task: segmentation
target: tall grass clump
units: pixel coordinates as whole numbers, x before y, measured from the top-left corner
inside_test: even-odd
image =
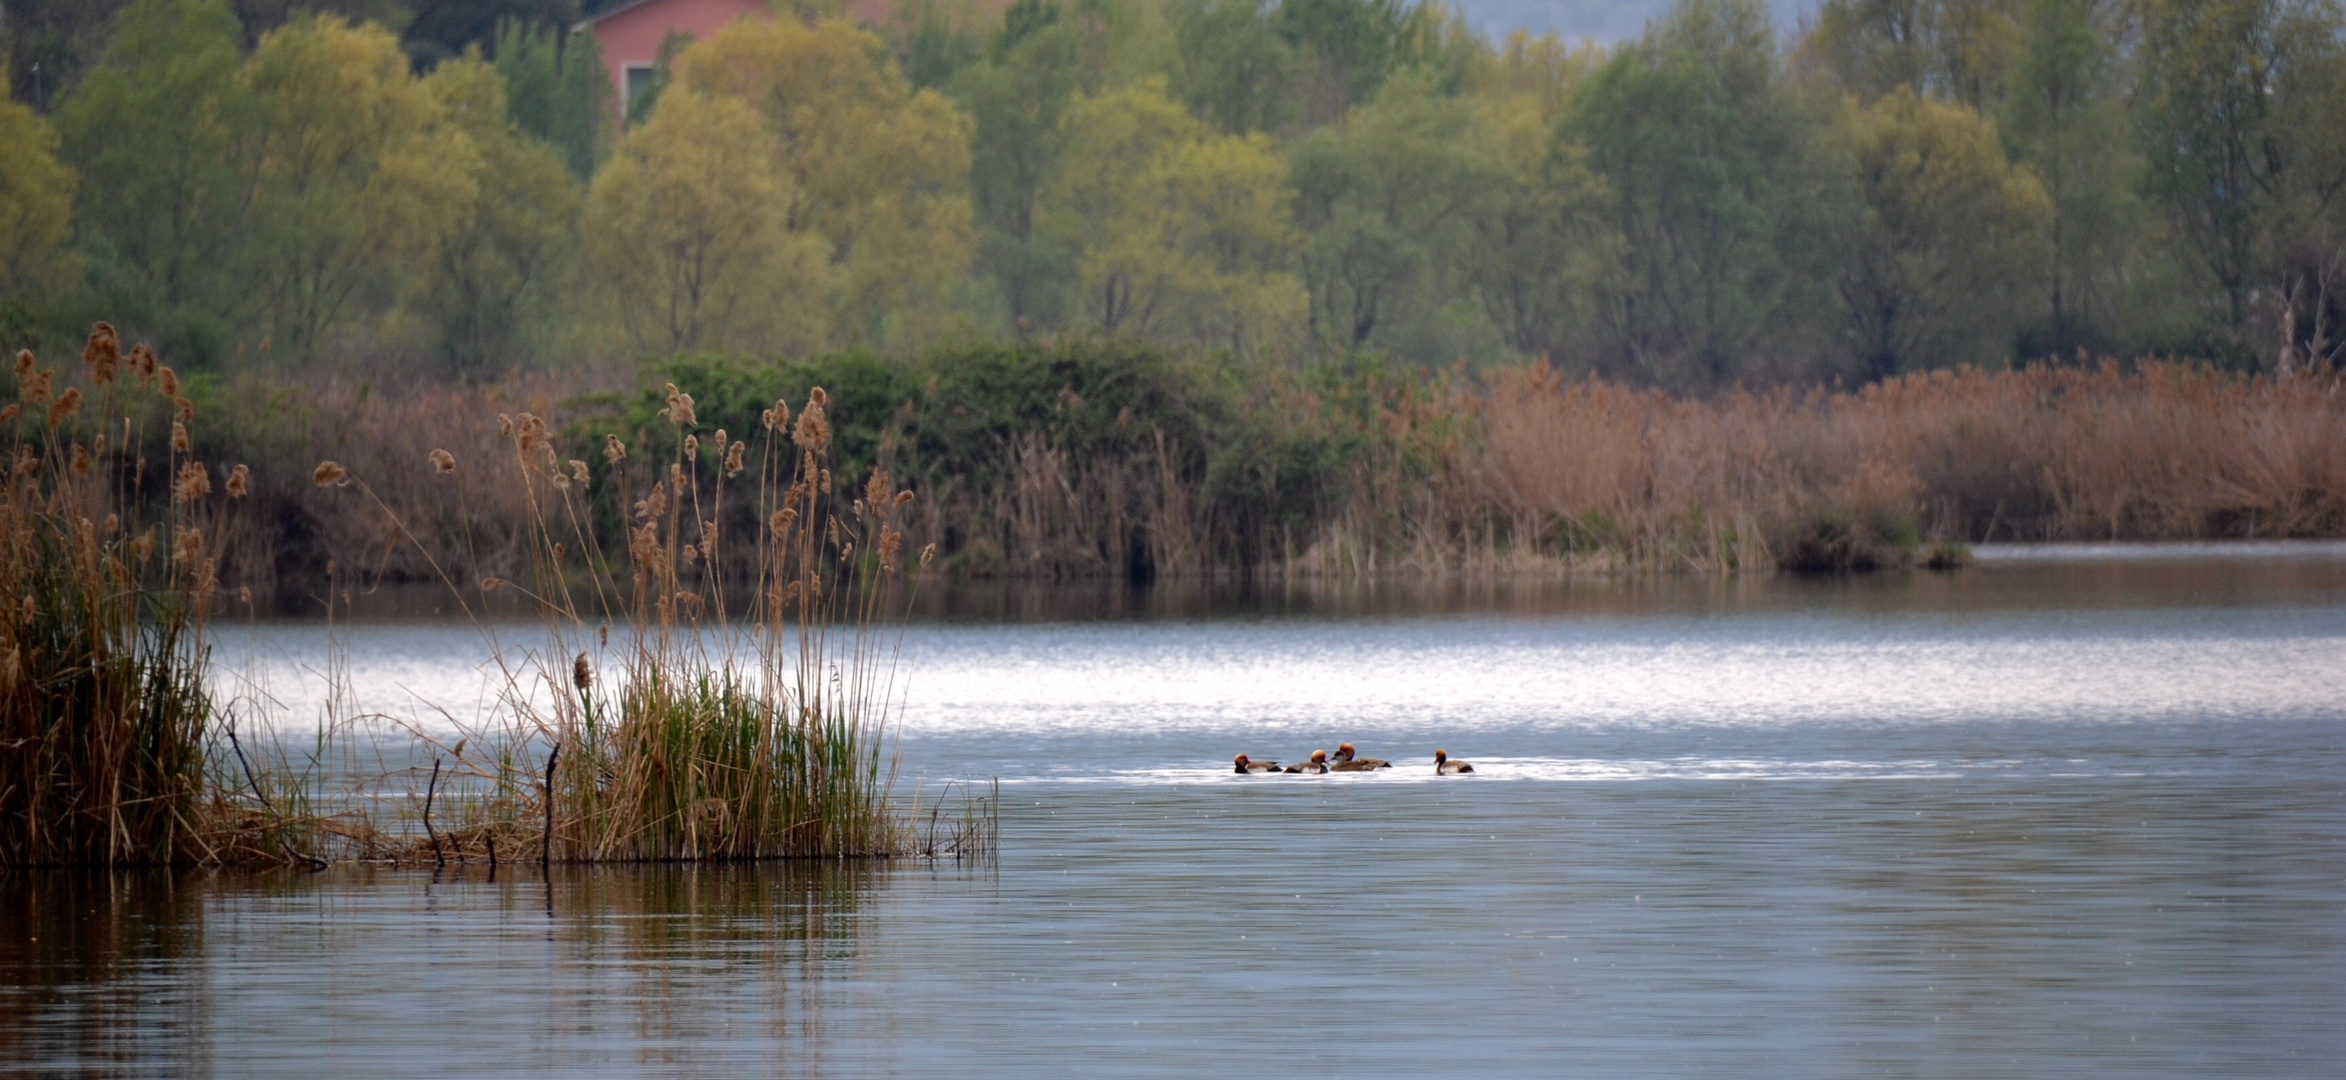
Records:
[[[826,393],[816,387],[798,412],[776,400],[747,439],[700,429],[692,396],[669,386],[661,416],[671,453],[647,475],[615,432],[603,435],[599,468],[560,453],[549,425],[531,412],[500,419],[503,483],[531,507],[527,581],[446,579],[468,606],[494,589],[518,589],[539,609],[548,644],[505,666],[501,727],[467,734],[456,749],[440,823],[425,822],[434,857],[499,845],[508,855],[566,861],[716,860],[909,854],[912,835],[888,804],[895,764],[888,748],[908,552],[900,516],[914,496],[874,468],[859,486],[833,474]],[[457,484],[466,466],[442,448],[418,465]],[[370,488],[333,461],[316,470],[320,486]],[[734,545],[749,546],[754,578],[729,575]],[[731,535],[745,506],[756,524]],[[606,529],[624,537],[624,547],[603,543]]]
[[[215,550],[225,498],[242,497],[250,481],[244,466],[222,472],[222,491],[215,495],[211,470],[189,453],[193,411],[174,374],[143,345],[124,355],[112,327],[100,323],[82,353],[86,386],[62,386],[29,350],[14,357],[15,400],[0,409],[8,449],[5,483],[0,489],[0,703],[0,865],[168,863],[210,858],[206,754],[213,716],[204,681],[206,612],[217,590]],[[168,443],[149,444],[146,429],[168,424]]]

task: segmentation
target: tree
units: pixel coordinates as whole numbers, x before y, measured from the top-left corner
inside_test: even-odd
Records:
[[[247,195],[230,152],[234,126],[250,115],[236,73],[241,62],[238,25],[221,0],[141,0],[121,11],[104,53],[57,117],[66,156],[85,180],[76,217],[82,245],[93,257],[93,278],[100,298],[117,319],[145,322],[161,330],[165,345],[202,356],[205,344],[226,333],[227,317],[248,290],[239,248]]]
[[[2325,216],[2346,183],[2346,155],[2339,154],[2335,88],[2341,58],[2339,6],[2332,0],[2160,0],[2144,5],[2139,87],[2134,115],[2137,143],[2146,167],[2146,189],[2189,243],[2220,295],[2218,316],[2224,340],[2238,357],[2250,356],[2259,286],[2283,284],[2270,259],[2273,236],[2286,220]]]
[[[436,121],[432,100],[412,77],[395,38],[378,26],[355,27],[332,16],[318,16],[268,33],[237,75],[238,90],[249,98],[248,114],[232,125],[230,158],[244,168],[251,213],[245,219],[262,302],[262,320],[275,341],[303,355],[321,346],[361,291],[379,296],[429,253],[427,244],[474,194],[463,141]]]
[[[29,107],[0,99],[0,305],[23,305],[70,289],[78,272],[76,262],[64,245],[69,236],[75,179],[72,171],[57,160],[58,137]]]
[[[1273,130],[1294,114],[1292,90],[1299,64],[1294,50],[1280,35],[1271,10],[1259,0],[1172,0],[1166,7],[1177,47],[1177,60],[1170,86],[1174,97],[1221,131],[1231,133]]]
[[[1295,151],[1299,220],[1312,235],[1305,262],[1315,330],[1348,347],[1366,345],[1397,307],[1410,301],[1412,292],[1438,288],[1444,252],[1465,241],[1459,218],[1476,199],[1500,180],[1497,148],[1475,123],[1470,102],[1434,93],[1428,77],[1412,72],[1390,81],[1371,104],[1355,112],[1345,124],[1318,131]]]
[[[629,133],[588,191],[583,225],[590,267],[604,297],[638,348],[664,352],[727,348],[776,350],[820,345],[820,309],[829,296],[822,239],[790,229],[787,214],[800,199],[792,175],[773,166],[779,151],[759,116],[740,100],[674,87],[647,120]]]
[[[1063,317],[1067,262],[1049,237],[1036,233],[1037,196],[1060,153],[1060,119],[1079,87],[1082,44],[1077,28],[1058,19],[1057,8],[1030,0],[1014,5],[987,58],[960,71],[953,89],[972,120],[970,182],[973,206],[981,232],[981,266],[993,276],[1011,326],[1053,325]]]
[[[443,64],[423,82],[445,124],[464,148],[441,164],[451,169],[468,167],[471,197],[442,219],[417,290],[417,305],[435,326],[444,363],[451,372],[480,372],[515,359],[526,329],[542,313],[569,246],[579,203],[573,180],[552,148],[516,131],[508,116],[501,79],[475,53]]]
[[[496,72],[502,77],[510,116],[521,130],[554,148],[579,181],[589,180],[605,152],[605,129],[614,113],[614,93],[596,39],[590,33],[538,28],[516,20],[499,24],[493,54]]]
[[[2041,263],[2040,247],[2051,215],[2050,202],[2033,174],[2007,164],[1991,126],[1965,106],[1921,99],[1908,87],[1846,114],[1841,136],[1849,141],[1865,224],[1839,278],[1864,376],[1876,380],[1920,369],[1961,363],[1994,364],[2008,357],[2024,297],[2034,289],[2030,271]]]
[[[1286,168],[1262,135],[1216,136],[1167,97],[1160,79],[1082,99],[1069,108],[1063,121],[1065,149],[1041,199],[1044,227],[1071,256],[1086,321],[1106,332],[1200,342],[1246,352],[1279,335],[1303,312],[1306,296],[1286,268],[1296,239],[1287,216]]]
[[[403,45],[420,67],[429,67],[464,55],[468,49],[494,47],[516,26],[527,28],[525,32],[556,34],[579,20],[579,0],[407,0],[413,15],[404,28]]]
[[[1623,241],[1621,258],[1600,286],[1598,367],[1687,389],[1721,385],[1746,365],[1815,348],[1809,334],[1830,311],[1826,275],[1840,245],[1834,217],[1848,205],[1821,150],[1822,121],[1782,75],[1765,10],[1748,0],[1689,0],[1590,77],[1559,122],[1563,139],[1586,149],[1588,168],[1609,185],[1611,228]]]
[[[706,95],[733,97],[759,115],[775,152],[771,165],[792,179],[786,227],[819,236],[829,244],[837,341],[876,341],[955,282],[975,250],[967,185],[970,167],[967,119],[935,91],[915,90],[887,61],[879,39],[843,20],[825,19],[810,25],[788,20],[740,22],[685,52],[679,59],[678,84]]]
[[[1802,49],[1810,63],[1827,71],[1845,88],[1867,101],[1904,86],[1926,96],[1958,101],[1978,111],[1990,108],[2022,40],[2020,10],[2025,0],[1827,0],[1817,8],[1816,23]]]
[[[2136,226],[2136,205],[2131,188],[2137,170],[2127,145],[2118,59],[2111,44],[2116,5],[2108,0],[2031,0],[2025,11],[2021,49],[2007,76],[2001,129],[2015,156],[2033,170],[2046,187],[2051,214],[2042,281],[2049,327],[2042,351],[2063,355],[2106,337],[2117,309]]]
[[[1517,354],[1534,357],[1549,355],[1562,345],[1575,324],[1589,318],[1591,297],[1605,269],[1620,257],[1619,242],[1604,214],[1612,193],[1586,167],[1584,149],[1558,140],[1537,92],[1485,99],[1477,104],[1477,124],[1494,142],[1499,159],[1495,174],[1479,186],[1463,212],[1471,241],[1454,246],[1466,278],[1488,316]]]

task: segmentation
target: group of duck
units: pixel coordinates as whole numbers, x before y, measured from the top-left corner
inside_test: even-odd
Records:
[[[1274,761],[1256,761],[1241,753],[1234,757],[1235,772],[1240,775],[1291,774],[1324,774],[1332,772],[1365,772],[1392,767],[1389,761],[1358,756],[1352,744],[1342,743],[1332,758],[1326,751],[1315,750],[1308,761],[1283,767]],[[1434,757],[1435,773],[1444,776],[1474,773],[1472,765],[1464,761],[1450,759],[1445,750],[1436,750]]]

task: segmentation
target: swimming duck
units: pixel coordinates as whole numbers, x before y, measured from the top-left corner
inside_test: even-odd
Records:
[[[1366,771],[1390,767],[1390,762],[1381,759],[1367,758],[1356,758],[1354,747],[1349,742],[1340,745],[1333,759],[1332,770],[1341,772]]]
[[[1324,751],[1315,750],[1308,762],[1289,766],[1283,771],[1293,774],[1325,774],[1330,770],[1327,762],[1328,754]]]
[[[1234,757],[1235,773],[1242,775],[1277,773],[1281,771],[1276,762],[1251,762],[1247,755],[1241,753]]]
[[[1450,775],[1469,774],[1474,772],[1473,766],[1465,761],[1450,761],[1445,750],[1437,750],[1435,756],[1436,771],[1438,775]]]

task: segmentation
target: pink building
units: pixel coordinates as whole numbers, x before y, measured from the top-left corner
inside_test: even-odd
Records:
[[[774,9],[768,0],[628,0],[583,21],[578,28],[593,32],[608,67],[623,118],[632,102],[651,84],[661,46],[671,33],[685,34],[701,42],[743,18],[774,18]],[[892,0],[847,0],[845,15],[868,26],[879,26],[893,8]],[[998,8],[1003,5],[997,0],[984,6]]]
[[[651,84],[661,46],[671,33],[689,34],[694,40],[705,40],[743,18],[772,18],[772,10],[764,0],[630,0],[585,20],[579,27],[593,32],[609,70],[623,117],[634,100]]]

